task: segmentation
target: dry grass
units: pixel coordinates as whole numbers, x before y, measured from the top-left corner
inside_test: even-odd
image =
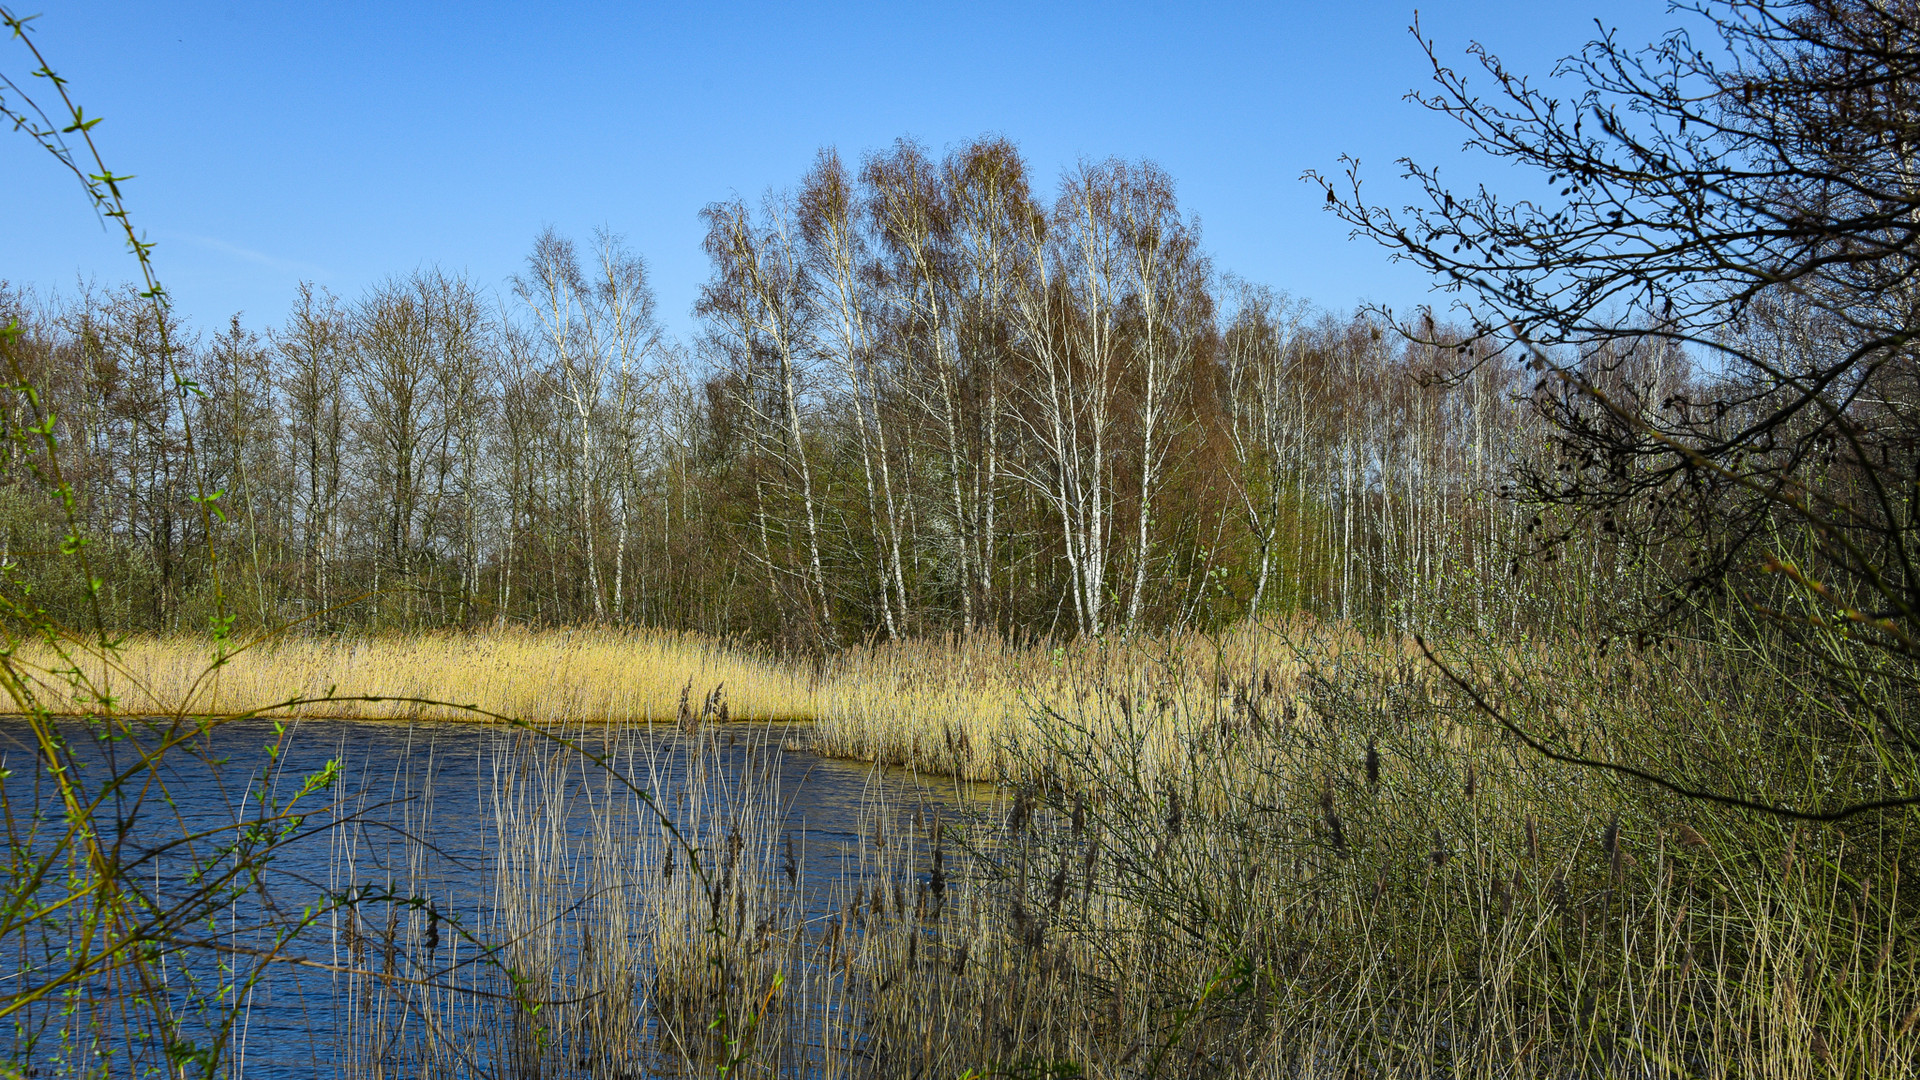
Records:
[[[1183,757],[1180,732],[1192,722],[1253,695],[1276,702],[1275,722],[1293,722],[1303,707],[1296,694],[1308,669],[1302,642],[1311,639],[1315,662],[1380,664],[1387,653],[1349,630],[1301,619],[1289,623],[1237,628],[1218,635],[1146,636],[1018,646],[989,635],[943,641],[910,641],[851,651],[836,660],[822,686],[812,748],[830,756],[909,767],[921,772],[995,782],[1017,781],[1048,764],[1050,745],[1041,720],[1047,717],[1109,723],[1100,712],[1084,708],[1091,694],[1104,694],[1127,712],[1156,718],[1135,728],[1147,742],[1145,760],[1170,768]],[[1409,649],[1387,650],[1404,659]]]
[[[242,649],[209,674],[210,651],[205,641],[183,638],[130,640],[108,661],[99,652],[77,653],[78,663],[123,713],[229,715],[265,709],[277,715],[371,719],[465,718],[471,714],[400,699],[427,699],[455,703],[522,719],[557,722],[674,721],[686,692],[695,711],[717,690],[733,719],[809,719],[817,713],[812,677],[759,651],[689,634],[603,629],[576,629],[550,632],[509,631],[268,640]],[[99,706],[69,688],[69,680],[50,674],[40,681],[55,712],[89,713]],[[22,647],[15,662],[46,673],[62,666],[45,647]],[[297,698],[310,700],[288,709],[273,706]]]
[[[440,1030],[493,1038],[487,1058],[544,1074],[613,1077],[645,1065],[769,1076],[959,1075],[968,1070],[1103,1077],[1175,1076],[1346,1077],[1715,1076],[1779,1079],[1912,1074],[1920,1065],[1920,951],[1901,867],[1911,849],[1903,817],[1806,828],[1712,809],[1528,753],[1442,684],[1407,645],[1305,624],[1229,634],[1017,648],[990,639],[882,646],[837,657],[818,684],[759,655],[689,638],[604,632],[285,644],[231,665],[195,707],[234,709],[349,671],[336,692],[460,697],[506,713],[591,722],[665,720],[724,680],[736,716],[757,709],[817,718],[817,750],[1010,784],[996,813],[946,827],[879,812],[861,829],[860,865],[811,918],[803,880],[783,869],[777,786],[695,769],[677,790],[635,757],[625,766],[673,810],[716,881],[665,870],[672,843],[642,805],[602,786],[603,808],[577,806],[591,778],[579,760],[530,741],[501,761],[491,796],[502,876],[475,920],[513,978],[419,999],[370,955],[357,1001],[369,1045],[411,1030],[423,1061],[441,1053]],[[1488,642],[1470,657],[1496,703],[1528,726],[1702,785],[1793,803],[1878,780],[1871,759],[1831,761],[1811,735],[1832,726],[1825,695],[1800,692],[1740,651],[1697,644],[1659,657],[1535,643],[1521,650]],[[164,701],[163,672],[192,669],[193,650],[135,642],[122,663]],[[417,941],[429,928],[411,906],[366,923],[382,940]]]
[[[190,638],[131,638],[108,661],[95,649],[71,654],[121,714],[233,715],[265,710],[275,715],[361,719],[461,719],[471,714],[414,700],[432,699],[542,723],[668,722],[724,704],[732,720],[815,720],[811,748],[823,754],[984,781],[1017,781],[1047,756],[1038,717],[1085,715],[1084,698],[1094,688],[1166,721],[1146,734],[1155,760],[1177,761],[1179,718],[1258,693],[1292,695],[1304,671],[1299,641],[1310,636],[1324,660],[1351,654],[1377,664],[1381,654],[1357,634],[1302,622],[1203,635],[1015,645],[990,635],[942,641],[907,641],[851,650],[829,661],[822,676],[763,651],[689,634],[633,630],[590,629],[271,639],[245,646],[211,673],[208,643]],[[98,712],[98,704],[59,671],[68,664],[43,647],[24,646],[15,662],[39,673],[43,696],[58,714]]]
[[[1014,791],[987,813],[942,823],[909,807],[873,806],[857,829],[857,866],[830,890],[823,916],[781,858],[778,786],[699,763],[722,737],[708,728],[682,783],[663,782],[643,758],[630,761],[706,855],[711,883],[663,870],[668,844],[637,806],[567,809],[597,784],[578,762],[525,739],[496,768],[492,795],[502,875],[484,923],[523,983],[511,1003],[447,997],[442,1027],[490,1038],[489,1062],[516,1062],[521,1074],[613,1078],[644,1064],[690,1075],[725,1064],[730,1075],[1203,1077],[1354,1077],[1706,1076],[1771,1080],[1907,1075],[1920,1063],[1911,906],[1881,837],[1719,819],[1689,806],[1682,817],[1592,776],[1461,737],[1456,718],[1390,654],[1298,673],[1314,722],[1266,728],[1251,719],[1270,699],[1229,694],[1211,718],[1200,701],[1154,713],[1120,707],[1122,691],[1081,686],[1076,711],[1036,727],[1059,772]],[[1145,727],[1177,731],[1183,761],[1144,764]],[[1365,765],[1370,744],[1384,758],[1375,775]],[[415,1052],[431,1052],[429,1034],[414,1032]],[[554,827],[588,817],[593,829]]]

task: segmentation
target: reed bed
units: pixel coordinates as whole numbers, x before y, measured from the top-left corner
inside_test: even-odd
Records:
[[[335,808],[346,828],[334,844],[329,892],[345,899],[336,912],[333,1059],[340,1077],[439,1076],[626,1078],[670,1074],[866,1077],[901,1076],[885,1033],[899,1030],[906,1001],[938,1007],[927,980],[964,984],[975,999],[1002,1001],[1005,989],[988,978],[967,978],[969,955],[980,958],[976,977],[998,969],[980,928],[988,924],[959,849],[947,860],[942,819],[926,806],[889,806],[878,787],[852,831],[859,835],[831,881],[808,881],[808,845],[825,842],[790,822],[791,798],[778,781],[781,746],[773,730],[706,725],[684,734],[604,725],[580,734],[601,764],[536,733],[521,732],[490,744],[479,803],[488,826],[482,852],[463,861],[492,868],[484,888],[458,889],[462,869],[434,839],[436,807],[409,780],[398,782],[394,816],[370,815],[367,795]],[[941,1060],[986,1060],[972,1040]],[[955,1012],[941,1022],[960,1032],[973,1029]]]
[[[433,805],[401,791],[392,828],[359,828],[371,804],[339,807],[333,880],[341,1075],[618,1077],[703,1072],[761,1076],[1414,1077],[1716,1077],[1785,1080],[1920,1073],[1920,964],[1906,816],[1802,825],[1705,806],[1602,771],[1562,765],[1530,752],[1458,694],[1407,644],[1304,624],[1231,635],[1019,648],[988,640],[884,646],[839,657],[808,690],[819,751],[1002,782],[997,803],[967,812],[874,800],[837,877],[812,882],[776,767],[786,735],[716,723],[719,710],[680,708],[687,675],[655,715],[684,721],[658,730],[596,716],[569,729],[590,755],[552,741],[552,730],[500,732],[475,806],[487,827],[487,887],[463,894],[449,884]],[[1585,645],[1455,645],[1448,655],[1508,717],[1594,754],[1647,764],[1684,783],[1795,805],[1887,784],[1883,760],[1838,742],[1832,696],[1757,667],[1746,653],[1696,642],[1647,656]]]
[[[1178,688],[1203,682],[1174,672],[1165,697],[1142,709],[1134,685],[1096,672],[1071,695],[1079,706],[1036,723],[1042,750],[981,857],[984,887],[1005,934],[1051,979],[1051,1034],[1023,1048],[1027,1061],[1070,1066],[1088,1076],[1798,1077],[1912,1075],[1920,1060],[1914,901],[1901,873],[1911,848],[1903,819],[1818,827],[1717,811],[1590,770],[1555,764],[1512,744],[1392,647],[1365,656],[1344,641],[1335,653],[1300,653],[1296,682],[1177,702]],[[1552,686],[1577,698],[1529,702],[1525,686],[1501,696],[1505,708],[1581,712],[1594,749],[1648,751],[1678,769],[1766,762],[1765,794],[1785,800],[1809,784],[1846,781],[1792,738],[1804,721],[1791,698],[1754,686],[1749,670],[1705,651],[1670,663],[1688,677],[1672,682],[1591,650],[1559,658]]]
[[[1279,700],[1293,694],[1308,671],[1301,642],[1311,640],[1316,657],[1327,662],[1380,662],[1383,648],[1345,627],[1325,626],[1304,618],[1282,623],[1237,627],[1221,634],[1117,637],[1083,641],[1016,644],[994,635],[890,643],[851,651],[835,659],[820,687],[817,723],[811,728],[812,748],[830,756],[863,760],[978,781],[1015,782],[1046,765],[1053,748],[1045,733],[1047,717],[1087,716],[1086,697],[1095,686],[1142,712],[1169,720],[1135,732],[1148,740],[1148,759],[1177,762],[1177,722],[1197,708],[1208,714],[1257,688]],[[1290,718],[1302,705],[1281,706]],[[1403,658],[1411,642],[1393,651]]]
[[[1227,691],[1178,671],[1143,703],[1138,678],[1088,664],[1056,684],[1071,706],[1034,720],[1036,756],[991,805],[946,809],[875,798],[837,879],[812,883],[788,845],[818,842],[789,831],[774,770],[720,766],[725,728],[707,727],[680,745],[692,757],[677,781],[644,755],[605,755],[655,790],[705,868],[697,877],[648,805],[533,735],[518,736],[487,794],[500,868],[482,920],[500,969],[436,1028],[472,1032],[494,1066],[465,1074],[603,1077],[716,1070],[755,1076],[1418,1077],[1422,1078],[1910,1076],[1920,1065],[1920,963],[1898,827],[1800,828],[1704,811],[1517,751],[1474,722],[1396,649],[1365,656],[1344,642],[1337,659],[1303,653],[1290,686],[1250,679]],[[1586,702],[1602,726],[1624,711],[1729,696],[1735,682],[1702,664],[1689,686],[1622,678]],[[361,1044],[426,1048],[430,1030],[387,997],[414,991],[374,979],[362,1001],[388,1034]],[[454,1075],[388,1054],[386,1074]],[[766,741],[754,751],[763,767],[780,753]]]
[[[740,735],[694,734],[682,740],[626,725],[602,725],[582,735],[599,764],[544,735],[520,731],[487,747],[478,806],[483,836],[478,850],[458,859],[434,841],[433,809],[416,791],[408,793],[398,830],[345,805],[339,815],[354,825],[335,846],[331,892],[343,898],[331,1005],[345,1017],[333,1034],[337,1075],[353,1078],[394,1076],[555,1076],[623,1079],[760,1059],[782,1075],[811,1042],[794,1029],[775,977],[802,964],[804,879],[779,871],[786,833],[769,732],[747,735],[748,767],[728,769],[718,750]]]
[[[684,709],[716,711],[724,704],[733,719],[810,719],[817,710],[812,674],[756,649],[685,633],[589,628],[551,631],[500,630],[336,638],[279,637],[238,649],[210,671],[211,652],[205,642],[184,638],[134,638],[109,655],[97,649],[78,649],[69,654],[122,713],[228,715],[263,710],[283,716],[365,719],[471,719],[472,713],[408,699],[442,701],[521,719],[562,723],[674,721]],[[43,646],[26,646],[18,654],[23,663],[51,673],[42,680],[43,694],[56,712],[91,713],[102,707],[95,695],[76,692],[71,679],[53,672],[68,665]],[[275,705],[304,698],[297,706],[276,709]]]

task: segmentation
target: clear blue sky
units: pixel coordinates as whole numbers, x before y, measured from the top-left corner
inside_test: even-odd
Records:
[[[310,279],[349,299],[384,277],[434,263],[502,291],[544,225],[584,238],[600,224],[624,234],[651,263],[664,321],[684,338],[705,269],[697,211],[711,200],[793,184],[823,144],[854,158],[909,134],[936,150],[985,132],[1016,141],[1049,193],[1062,170],[1082,158],[1152,158],[1176,177],[1183,205],[1200,218],[1217,267],[1341,310],[1365,299],[1402,307],[1423,300],[1426,284],[1366,242],[1352,242],[1299,174],[1359,155],[1380,194],[1392,193],[1396,156],[1452,162],[1461,136],[1401,97],[1427,80],[1406,0],[1164,6],[1117,3],[838,4],[126,3],[22,0],[16,11],[39,10],[36,40],[89,113],[106,117],[96,133],[114,170],[136,174],[127,196],[183,316],[208,328],[237,311],[256,329],[282,320],[299,279]],[[88,210],[75,183],[19,134],[0,130],[0,279],[70,292],[80,278],[112,283],[131,277],[128,257]],[[1595,16],[1642,41],[1676,22],[1662,0],[1448,0],[1422,5],[1421,24],[1454,57],[1479,39],[1521,69],[1540,73],[1592,36]],[[10,41],[1,61],[18,77],[22,52]],[[1464,160],[1455,175],[1482,175]]]

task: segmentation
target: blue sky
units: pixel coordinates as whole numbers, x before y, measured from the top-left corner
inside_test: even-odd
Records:
[[[343,4],[123,3],[26,0],[39,13],[36,40],[91,115],[111,168],[136,175],[127,196],[183,316],[207,328],[238,312],[256,329],[281,321],[299,280],[310,279],[351,300],[376,281],[434,263],[504,293],[536,233],[547,225],[583,238],[600,225],[621,233],[650,261],[664,322],[683,338],[694,328],[690,309],[706,273],[697,211],[710,200],[792,185],[824,144],[852,158],[909,134],[937,151],[984,132],[1017,142],[1047,190],[1076,160],[1117,156],[1157,160],[1177,180],[1183,205],[1199,218],[1217,267],[1344,311],[1362,300],[1407,306],[1426,298],[1426,283],[1367,242],[1352,242],[1300,174],[1351,153],[1364,161],[1374,193],[1393,199],[1397,156],[1440,162],[1462,179],[1501,176],[1458,154],[1460,134],[1401,97],[1427,80],[1405,0],[1236,5],[1052,4]],[[44,291],[128,279],[131,261],[89,211],[74,181],[16,132],[0,133],[0,197],[10,212],[0,235],[0,277]],[[1593,35],[1595,17],[1643,41],[1679,21],[1661,0],[1445,2],[1422,4],[1421,25],[1453,57],[1479,39],[1519,69],[1541,73]],[[23,52],[8,41],[0,61],[18,76]]]

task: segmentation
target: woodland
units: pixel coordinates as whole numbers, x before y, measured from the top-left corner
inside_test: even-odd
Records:
[[[251,625],[328,631],[592,623],[673,627],[820,653],[861,641],[986,630],[1023,638],[1206,628],[1296,610],[1386,628],[1458,619],[1481,626],[1552,617],[1531,595],[1544,579],[1509,556],[1535,515],[1501,492],[1548,436],[1520,363],[1460,332],[1413,344],[1378,314],[1335,315],[1215,271],[1166,174],[1150,164],[1106,161],[1037,181],[1010,142],[986,138],[936,157],[908,139],[851,167],[828,149],[790,191],[704,210],[712,272],[701,293],[699,338],[674,342],[659,328],[643,259],[614,236],[541,236],[506,290],[434,268],[396,276],[350,299],[304,284],[279,326],[165,327],[181,371],[160,355],[159,314],[130,287],[56,295],[8,285],[0,303],[22,329],[17,354],[48,408],[91,540],[115,569],[99,598],[112,627],[151,634],[202,628],[212,613],[205,531],[211,525],[233,615]],[[21,469],[6,470],[5,549],[27,572],[60,544],[47,493]],[[1607,591],[1613,563],[1597,550],[1552,572],[1562,600]],[[1678,349],[1634,360],[1634,377],[1672,393],[1695,377]],[[83,597],[47,578],[41,602],[72,615]],[[18,400],[7,420],[16,431],[37,422]]]
[[[1,67],[0,103],[127,237],[138,284],[64,292],[0,285],[0,688],[13,702],[0,778],[0,947],[16,959],[0,1003],[16,1034],[0,1074],[235,1076],[289,971],[328,980],[297,1007],[313,1056],[341,1076],[1354,1077],[1871,1077],[1920,1072],[1912,818],[1920,787],[1920,15],[1911,0],[1699,0],[1653,43],[1601,32],[1540,77],[1473,45],[1462,62],[1414,28],[1432,78],[1409,98],[1477,158],[1512,167],[1521,196],[1447,184],[1434,164],[1333,162],[1302,177],[1305,195],[1435,286],[1420,307],[1328,312],[1217,267],[1163,169],[1117,158],[1038,177],[1006,138],[819,154],[791,188],[702,210],[708,268],[690,341],[663,332],[643,257],[614,235],[535,237],[521,272],[499,285],[427,266],[342,297],[303,284],[278,324],[191,326],[177,316],[91,126],[22,19],[0,10],[32,73]],[[832,880],[809,857],[782,755],[852,777]],[[457,758],[478,812],[434,813],[436,775]]]

